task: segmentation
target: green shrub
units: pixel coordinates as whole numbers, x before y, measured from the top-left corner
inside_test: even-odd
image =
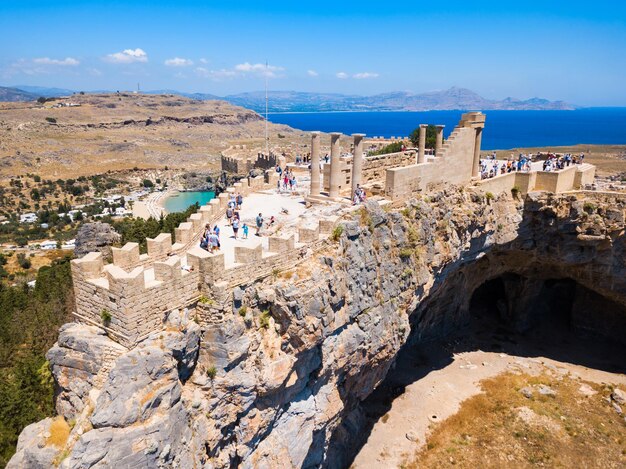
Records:
[[[518,198],[519,195],[521,191],[520,187],[516,185],[517,186],[513,186],[511,190],[511,193],[514,198]]]
[[[107,327],[110,323],[112,319],[112,315],[111,314],[108,310],[104,309],[103,309],[100,314],[101,319],[103,324]]]
[[[268,329],[270,324],[270,320],[271,314],[269,310],[263,310],[261,314],[259,321],[260,327],[264,329]]]
[[[405,259],[409,258],[411,257],[413,253],[413,249],[407,247],[405,248],[400,249],[399,254],[400,258]]]
[[[203,295],[198,299],[198,303],[210,305],[214,304],[214,300]]]
[[[589,202],[585,202],[583,206],[583,209],[586,213],[591,214],[595,212],[597,208],[593,203]]]
[[[241,317],[245,317],[247,313],[247,308],[244,304],[239,310],[238,313]]]
[[[491,192],[486,192],[485,196],[487,200],[488,201],[493,200],[495,197],[493,193]]]
[[[333,230],[330,237],[332,241],[333,241],[337,242],[340,238],[343,232],[343,228],[344,229],[342,225],[337,225]]]
[[[52,117],[46,117],[45,120],[50,123],[55,123],[57,122],[56,118]]]
[[[216,377],[217,373],[217,368],[214,366],[210,366],[210,367],[206,369],[206,376],[210,378],[212,380]]]

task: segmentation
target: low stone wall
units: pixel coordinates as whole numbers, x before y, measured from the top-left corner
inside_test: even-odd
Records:
[[[459,127],[455,129],[442,148],[442,156],[431,158],[428,162],[395,168],[386,170],[385,189],[386,195],[392,199],[409,198],[413,193],[436,189],[441,184],[452,184],[467,185],[471,180],[475,141],[475,130],[471,127]]]
[[[588,184],[592,182],[595,175],[595,167],[588,164],[571,166],[559,171],[545,172],[546,171],[514,172],[505,174],[477,182],[477,187],[484,192],[491,192],[495,194],[505,192],[510,192],[515,186],[522,195],[533,191],[543,191],[555,193],[565,192],[580,189],[584,184]]]
[[[412,150],[394,153],[382,155],[368,156],[363,158],[362,176],[362,186],[374,183],[384,183],[387,169],[395,168],[415,163],[416,157],[416,152]],[[341,174],[339,185],[340,192],[351,191],[352,171],[352,157],[341,158],[340,170]],[[329,192],[330,170],[330,164],[324,164],[323,171],[324,191]]]

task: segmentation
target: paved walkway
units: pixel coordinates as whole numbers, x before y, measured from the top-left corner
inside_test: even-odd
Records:
[[[306,219],[308,214],[302,196],[284,193],[280,194],[273,190],[269,190],[250,194],[245,198],[240,212],[241,224],[246,223],[249,227],[249,239],[243,239],[243,230],[240,226],[238,240],[234,238],[233,231],[225,216],[219,221],[221,250],[224,254],[225,266],[230,268],[234,263],[234,246],[255,247],[261,243],[266,251],[268,247],[268,236],[256,236],[256,216],[261,212],[266,223],[273,215],[276,219],[276,229],[271,232],[278,231],[282,233],[295,232],[297,224]],[[282,213],[284,208],[289,213]]]

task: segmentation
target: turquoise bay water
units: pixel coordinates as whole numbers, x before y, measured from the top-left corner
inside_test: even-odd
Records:
[[[486,124],[482,138],[482,146],[483,150],[506,149],[520,147],[555,146],[581,144],[626,144],[626,108],[586,108],[572,111],[483,111],[486,115]],[[442,124],[446,126],[444,132],[446,137],[451,133],[464,111],[430,111],[426,112],[337,112],[315,113],[269,113],[269,121],[308,131],[341,132],[345,134],[365,133],[369,136],[406,136],[421,123]]]
[[[164,202],[164,208],[169,213],[180,212],[186,210],[191,205],[197,202],[201,205],[203,205],[207,203],[215,197],[215,193],[208,191],[190,191],[186,192],[178,192],[168,197]]]

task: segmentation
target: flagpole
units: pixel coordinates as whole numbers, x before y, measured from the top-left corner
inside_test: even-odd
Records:
[[[266,148],[266,152],[268,159],[270,155],[269,152],[269,145],[268,122],[268,63],[266,59],[265,87],[265,132]]]

